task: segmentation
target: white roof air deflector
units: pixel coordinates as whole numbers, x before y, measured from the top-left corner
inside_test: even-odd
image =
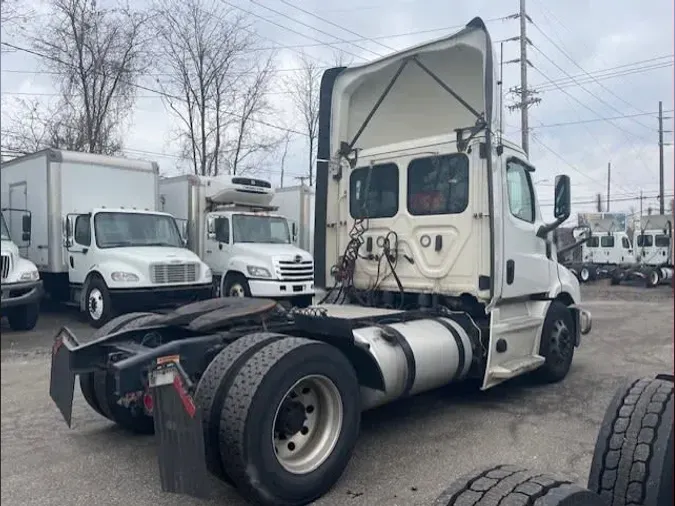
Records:
[[[460,149],[466,146],[468,138],[485,129],[492,130],[495,105],[495,80],[490,37],[481,19],[477,18],[456,34],[399,52],[360,66],[348,68],[337,77],[332,98],[331,143],[341,156],[347,156],[355,151],[421,138],[438,136],[456,132]]]

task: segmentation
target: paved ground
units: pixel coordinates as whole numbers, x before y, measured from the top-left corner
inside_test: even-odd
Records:
[[[668,286],[653,290],[598,285],[584,287],[584,297],[594,316],[594,332],[585,337],[568,378],[562,384],[536,388],[517,381],[477,395],[447,388],[365,414],[361,437],[352,462],[339,484],[317,504],[348,506],[427,506],[453,478],[470,469],[503,462],[516,463],[536,469],[556,470],[585,483],[595,437],[606,406],[622,376],[638,376],[673,371],[673,295]],[[60,325],[68,324],[79,336],[92,332],[71,313],[46,312],[43,316],[36,332],[21,334],[11,332],[3,324],[1,336],[2,370],[2,448],[1,457],[2,503],[6,505],[166,505],[197,506],[218,505],[239,506],[244,504],[228,487],[217,486],[217,498],[209,502],[160,494],[152,438],[129,437],[90,410],[76,391],[73,429],[68,429],[48,397],[49,351],[52,336]]]

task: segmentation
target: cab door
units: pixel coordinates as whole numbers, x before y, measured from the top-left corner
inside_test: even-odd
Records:
[[[205,254],[204,261],[211,269],[215,275],[221,276],[226,273],[231,253],[231,238],[230,221],[227,216],[209,215],[207,218],[207,236],[205,242]]]
[[[90,214],[69,214],[66,218],[67,222],[66,231],[66,242],[69,282],[72,284],[83,284],[89,271],[95,262],[94,255],[90,252],[92,245],[92,229],[91,224],[92,218]]]
[[[502,261],[503,277],[501,295],[501,299],[512,299],[526,297],[533,294],[545,293],[549,291],[553,277],[556,273],[554,264],[549,257],[546,239],[537,236],[538,228],[544,224],[538,208],[532,179],[533,167],[515,156],[507,156],[502,168],[502,199],[504,203],[502,215],[503,237]]]

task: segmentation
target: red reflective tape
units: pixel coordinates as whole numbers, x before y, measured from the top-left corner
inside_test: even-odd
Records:
[[[56,355],[56,354],[63,343],[63,339],[60,335],[55,338],[55,339],[54,343],[52,347],[52,355]]]
[[[179,395],[180,398],[186,411],[191,418],[194,418],[196,411],[196,406],[193,400],[186,390],[182,381],[179,375],[175,375],[173,383],[174,387]]]

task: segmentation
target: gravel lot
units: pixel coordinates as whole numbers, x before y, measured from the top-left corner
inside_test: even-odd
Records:
[[[562,384],[537,388],[517,380],[480,394],[449,387],[365,414],[362,435],[349,468],[332,492],[315,504],[347,506],[384,505],[427,506],[457,476],[473,468],[498,463],[516,463],[535,469],[558,471],[584,483],[588,473],[595,437],[607,404],[622,376],[640,376],[673,371],[673,288],[610,287],[601,283],[583,287],[585,303],[593,313],[594,327],[590,335],[585,336],[568,378]],[[1,335],[2,375],[1,459],[2,503],[9,505],[170,505],[193,506],[220,505],[237,506],[245,504],[232,489],[216,484],[216,499],[208,502],[160,493],[152,437],[130,437],[90,410],[76,387],[73,429],[68,429],[48,396],[49,354],[52,337],[60,325],[67,325],[79,336],[88,336],[92,331],[70,311],[46,309],[35,332],[14,334],[3,323]]]

